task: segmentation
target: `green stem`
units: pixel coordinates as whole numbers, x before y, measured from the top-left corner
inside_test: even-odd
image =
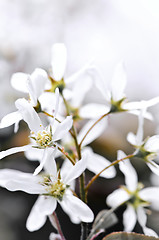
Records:
[[[93,183],[100,175],[100,174],[112,166],[113,166],[124,160],[134,157],[134,154],[130,154],[132,155],[129,155],[121,159],[113,161],[110,165],[106,167],[93,177],[89,182],[85,188],[86,192],[88,192],[88,190]]]

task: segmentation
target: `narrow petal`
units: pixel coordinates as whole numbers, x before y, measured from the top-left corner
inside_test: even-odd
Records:
[[[57,174],[57,168],[55,160],[56,150],[57,149],[51,148],[47,148],[47,149],[46,153],[44,157],[47,158],[43,161],[45,162],[44,164],[44,168],[46,172],[47,173],[52,176],[56,176]]]
[[[23,92],[28,93],[27,82],[29,75],[21,72],[19,72],[14,74],[13,74],[11,78],[11,84],[13,88],[19,91]]]
[[[134,133],[130,132],[129,132],[127,136],[127,141],[131,144],[135,146],[137,145],[137,141],[136,136]]]
[[[124,231],[129,232],[131,232],[134,228],[137,220],[136,213],[132,205],[128,204],[127,208],[124,213],[123,215],[123,219]]]
[[[28,150],[24,152],[26,153],[24,154],[27,159],[33,161],[40,161],[40,163],[43,156],[43,153],[44,149],[34,148],[33,147]]]
[[[79,113],[80,117],[88,119],[95,119],[100,117],[106,113],[109,112],[110,108],[111,107],[108,107],[105,105],[94,103],[90,103],[88,104],[87,104],[80,108]]]
[[[36,68],[33,73],[29,76],[27,83],[28,89],[33,106],[36,106],[37,104],[37,100],[39,97],[43,92],[45,88],[45,85],[48,80],[47,74],[43,69],[37,68]]]
[[[115,207],[119,206],[126,201],[129,200],[130,197],[126,191],[122,189],[118,189],[116,190],[109,195],[108,196],[106,200],[107,205],[111,207]]]
[[[49,237],[49,240],[62,240],[60,235],[59,234],[51,233]]]
[[[66,66],[67,56],[67,51],[65,45],[62,43],[57,43],[53,45],[52,50],[52,55],[51,64],[52,68],[53,78],[57,81],[61,80],[63,78]]]
[[[119,162],[119,167],[122,172],[123,173],[125,177],[125,181],[127,188],[131,191],[135,191],[137,187],[138,181],[138,179],[137,174],[135,170],[131,164],[129,159],[124,160],[126,161]],[[126,155],[123,151],[119,150],[118,153],[118,157],[116,158],[121,159],[125,157],[126,157]]]
[[[26,145],[26,146],[17,147],[13,148],[3,151],[0,152],[0,159],[4,159],[3,158],[15,153],[22,152],[29,150],[31,147],[30,145]]]
[[[32,209],[27,220],[26,225],[27,229],[32,232],[33,231],[35,231],[39,229],[45,224],[47,217],[47,215],[49,215],[53,213],[55,209],[57,204],[56,200],[50,197],[40,196],[37,200]]]
[[[87,164],[87,154],[83,154],[82,159],[77,162],[76,164],[71,166],[69,172],[64,176],[65,177],[61,176],[65,184],[69,184],[70,182],[78,177],[85,171]]]
[[[107,119],[103,118],[105,119],[102,119],[99,123],[94,126],[96,127],[93,127],[85,139],[82,144],[82,147],[87,145],[89,144],[99,137],[104,131],[107,125]],[[88,130],[91,128],[96,121],[97,120],[91,120],[89,121],[88,121],[80,131],[78,135],[78,142],[80,143],[83,138]]]
[[[43,186],[39,183],[41,181],[42,183],[42,179],[40,176],[34,177],[33,176],[33,175],[29,173],[25,173],[17,170],[9,169],[3,169],[5,170],[0,170],[0,184],[1,186],[6,188],[11,191],[23,191],[30,194],[38,194],[45,193],[45,190]]]
[[[53,176],[56,172],[56,170],[54,162],[55,162],[54,158],[55,152],[54,154],[55,150],[54,148],[47,148],[49,147],[45,148],[43,152],[43,156],[41,160],[40,164],[35,170],[33,175],[35,176],[41,172],[44,166],[45,166],[48,172],[49,173],[53,173]],[[54,168],[49,170],[48,164],[50,163],[51,164],[52,166]],[[51,162],[52,162],[53,162],[52,165]],[[46,167],[45,165],[46,163]],[[54,161],[51,161],[52,160]]]
[[[145,146],[144,146],[147,151],[152,152],[159,152],[159,135],[155,135],[151,137],[150,137],[145,144]]]
[[[147,187],[149,188],[145,188],[141,190],[140,189],[139,195],[142,199],[151,203],[156,202],[158,202],[159,198],[159,187]]]
[[[149,160],[148,159],[147,165],[153,173],[159,176],[159,165],[154,162],[155,161]]]
[[[23,99],[18,99],[15,103],[15,104],[17,108],[21,114],[23,118],[23,119],[28,125],[31,131],[35,132],[39,131],[40,127],[41,126],[42,126],[41,120],[40,119],[38,115],[32,106],[26,99],[22,98]]]
[[[137,212],[137,216],[139,223],[143,229],[144,234],[150,236],[158,237],[158,235],[151,229],[146,227],[147,218],[144,208],[140,207],[138,207]]]
[[[56,141],[62,139],[68,132],[71,128],[73,123],[72,117],[71,116],[67,116],[65,120],[58,124],[58,125],[55,131],[53,137],[55,142]]]
[[[91,148],[86,147],[82,152],[82,153],[86,153],[87,155],[87,169],[96,174],[97,174],[106,167],[110,165],[111,163],[111,162],[107,160],[107,159],[98,154],[94,153]],[[116,175],[116,171],[113,165],[112,167],[111,167],[103,172],[100,176],[106,178],[112,178]]]
[[[91,209],[83,202],[78,198],[70,194],[66,194],[63,199],[63,200],[65,203],[65,204],[75,217],[79,218],[81,221],[86,222],[92,222],[94,218],[94,215]]]
[[[122,99],[124,96],[124,91],[126,86],[127,80],[126,71],[125,73],[124,67],[122,62],[120,62],[116,67],[113,77],[111,84],[111,88],[112,98],[114,101],[118,101]]]
[[[137,145],[140,146],[142,144],[144,132],[144,114],[146,111],[145,107],[144,109],[142,109],[139,116],[138,117],[138,128],[136,136]]]
[[[73,222],[75,224],[79,224],[81,221],[79,217],[74,214],[74,212],[72,212],[68,206],[67,201],[61,201],[60,204],[63,210],[69,217],[72,223]]]
[[[12,125],[20,121],[22,118],[21,113],[20,115],[19,111],[14,112],[10,113],[3,117],[0,123],[0,128],[4,128]]]

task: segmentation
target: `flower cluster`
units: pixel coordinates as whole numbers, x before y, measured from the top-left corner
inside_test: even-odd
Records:
[[[0,152],[0,159],[19,152],[24,152],[27,159],[32,160],[39,161],[39,164],[32,174],[10,169],[0,169],[0,186],[12,191],[23,191],[30,194],[38,194],[39,196],[30,213],[26,223],[26,226],[29,231],[36,231],[45,224],[47,217],[59,234],[52,233],[49,239],[65,239],[58,221],[56,213],[57,202],[68,215],[73,223],[81,223],[82,228],[81,239],[95,239],[102,229],[99,227],[98,231],[93,226],[89,237],[85,230],[86,226],[83,222],[89,223],[94,221],[94,214],[87,204],[87,195],[89,188],[92,184],[99,176],[106,179],[115,177],[116,173],[115,165],[119,163],[119,168],[125,176],[126,185],[115,191],[108,196],[106,201],[109,206],[115,209],[121,205],[126,204],[127,208],[123,216],[123,222],[125,231],[133,231],[137,219],[141,226],[144,234],[148,235],[157,236],[155,232],[146,226],[146,218],[145,207],[153,206],[159,198],[159,187],[153,187],[143,188],[142,184],[138,182],[137,175],[128,158],[139,158],[145,161],[148,166],[155,174],[159,175],[159,167],[154,161],[159,151],[159,136],[155,135],[143,141],[143,126],[144,118],[152,119],[152,115],[146,110],[159,102],[159,96],[148,101],[128,102],[124,92],[126,84],[126,73],[121,61],[117,66],[109,89],[105,84],[102,76],[98,68],[91,63],[87,65],[69,77],[65,77],[65,73],[67,54],[65,45],[61,43],[53,45],[50,71],[46,72],[45,70],[38,68],[31,74],[19,73],[12,74],[11,85],[17,90],[27,94],[28,98],[21,98],[16,100],[15,105],[17,110],[3,117],[0,123],[0,128],[4,128],[14,124],[14,131],[17,132],[19,128],[19,122],[22,120],[26,122],[29,132],[27,145],[16,147]],[[118,113],[119,112],[127,112],[137,115],[139,119],[139,126],[136,136],[132,133],[128,133],[128,140],[136,149],[134,153],[127,156],[121,151],[118,152],[118,157],[116,161],[111,162],[104,157],[94,152],[88,145],[102,134],[108,126],[107,116]],[[99,90],[103,99],[103,104],[89,102],[86,103],[85,98],[92,87]],[[87,183],[85,181],[85,171],[86,169],[94,173],[94,177]],[[76,193],[76,180],[79,179],[80,191]],[[59,168],[59,157],[63,160]],[[131,216],[130,222],[127,220]]]

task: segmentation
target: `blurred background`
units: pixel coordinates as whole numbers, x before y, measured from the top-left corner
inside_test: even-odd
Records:
[[[129,100],[145,100],[159,95],[159,0],[84,0],[22,0],[0,0],[0,115],[0,119],[6,114],[15,110],[14,101],[22,95],[10,86],[10,79],[13,73],[18,72],[32,73],[35,68],[40,67],[47,70],[50,68],[51,52],[51,45],[57,42],[64,42],[68,50],[68,58],[66,76],[68,76],[79,69],[87,63],[93,60],[100,70],[103,75],[105,80],[109,86],[116,64],[123,59],[127,73],[128,83],[126,89],[126,94]],[[4,189],[0,189],[0,239],[10,240],[31,239],[48,239],[52,228],[48,222],[40,231],[33,233],[29,233],[25,228],[25,221],[34,202],[36,197],[21,193],[13,193],[9,192]],[[101,153],[111,160],[116,159],[116,150],[121,149],[130,154],[133,150],[126,141],[126,134],[130,131],[136,132],[137,127],[137,117],[126,114],[117,114],[110,119],[109,126],[98,141],[92,144],[95,151]],[[90,205],[96,213],[105,207],[105,196],[123,183],[123,177],[119,174],[118,178],[112,180],[107,180],[105,188],[100,188],[102,179],[92,186],[89,197],[90,199]],[[24,130],[19,131],[15,136],[13,133],[13,127],[4,129],[0,129],[0,146],[1,150],[7,149],[14,146],[24,145],[28,133]],[[28,172],[32,172],[38,164],[28,162],[21,153],[13,156],[8,157],[0,162],[0,168],[13,168]],[[145,121],[145,135],[152,135],[158,133],[159,109],[158,105],[149,110],[154,114],[154,122]],[[70,224],[67,216],[61,219],[64,231],[70,240],[76,238],[76,232],[79,231],[79,226],[70,225],[75,235],[68,233],[66,223]],[[155,211],[149,225],[158,231],[159,214]],[[147,184],[148,169],[141,167],[138,169],[141,179]],[[122,223],[114,226],[114,230],[122,230]],[[101,103],[100,95],[97,95],[95,100]],[[92,93],[86,98],[91,99]],[[136,225],[136,231],[141,230]],[[59,214],[63,215],[59,209]]]

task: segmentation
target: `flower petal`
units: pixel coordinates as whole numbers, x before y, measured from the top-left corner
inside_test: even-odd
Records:
[[[66,66],[67,56],[67,51],[65,45],[62,43],[57,43],[53,45],[52,50],[52,57],[51,62],[53,78],[54,80],[59,81],[63,78]]]
[[[19,72],[14,74],[13,74],[11,78],[11,83],[12,87],[19,91],[26,93],[28,93],[27,82],[29,75],[21,72]]]
[[[147,163],[146,161],[148,167],[150,168],[152,172],[159,176],[159,165],[154,162],[155,161],[150,160],[149,159]]]
[[[94,119],[98,118],[108,112],[109,112],[110,108],[111,107],[107,107],[106,105],[94,103],[90,103],[88,104],[87,104],[80,108],[79,113],[80,117],[88,119]]]
[[[39,97],[43,92],[45,88],[45,84],[48,80],[47,74],[43,69],[37,68],[36,68],[33,73],[29,76],[27,83],[29,94],[30,94],[31,102],[34,105],[32,106],[36,106],[37,104],[37,100]]]
[[[158,237],[158,235],[151,229],[146,227],[147,218],[144,208],[140,207],[138,207],[137,212],[137,216],[139,223],[143,229],[144,234],[150,236]]]
[[[131,144],[135,146],[137,145],[137,141],[136,136],[134,133],[130,132],[129,132],[127,136],[127,141]]]
[[[71,128],[73,123],[72,116],[67,116],[65,120],[62,121],[62,122],[58,124],[53,136],[54,137],[54,141],[56,141],[62,139],[65,135],[66,134],[67,134],[70,129]]]
[[[41,126],[42,126],[41,120],[40,119],[38,115],[32,106],[26,99],[22,98],[23,99],[18,99],[15,103],[15,104],[17,108],[21,114],[23,118],[23,119],[28,125],[31,131],[35,132],[39,131],[40,127]]]
[[[39,229],[45,224],[47,216],[48,215],[52,214],[56,208],[57,202],[54,198],[42,196],[40,196],[37,200],[32,209],[27,220],[26,225],[27,229],[32,232]]]
[[[144,147],[147,151],[152,152],[159,152],[159,135],[155,135],[151,137],[150,137],[145,144]]]
[[[128,204],[127,208],[124,213],[123,215],[123,219],[124,231],[129,232],[131,232],[134,228],[137,220],[136,213],[132,205]]]
[[[94,215],[91,209],[83,202],[78,198],[70,194],[66,194],[63,199],[64,200],[61,200],[65,202],[65,206],[67,206],[70,211],[73,215],[81,220],[81,221],[86,222],[92,222],[94,218]]]
[[[3,159],[5,157],[15,153],[22,152],[29,150],[31,147],[30,145],[24,145],[26,146],[16,147],[3,151],[0,152],[0,159]]]
[[[20,115],[19,111],[14,112],[10,113],[3,117],[0,123],[0,128],[4,128],[12,125],[13,124],[14,124],[20,121],[22,118],[21,113]]]
[[[96,139],[103,133],[105,128],[106,128],[107,124],[107,119],[103,118],[99,123],[94,126],[96,127],[93,127],[87,136],[82,143],[82,147],[87,145],[94,141]],[[78,142],[80,143],[83,138],[88,130],[91,128],[96,121],[97,120],[91,120],[89,121],[88,121],[80,131],[78,135]]]
[[[71,166],[68,173],[66,174],[68,175],[62,176],[61,176],[65,184],[69,184],[70,182],[78,177],[85,171],[87,164],[87,154],[83,154],[82,159],[77,162],[76,163],[76,164]]]
[[[23,191],[30,194],[39,194],[44,193],[46,192],[44,188],[39,182],[43,180],[42,179],[40,176],[34,177],[33,176],[33,175],[29,173],[25,173],[17,170],[9,169],[3,169],[5,170],[0,170],[0,184],[1,186],[6,188],[11,191]]]
[[[105,158],[100,155],[97,154],[93,152],[91,148],[87,147],[81,152],[87,154],[87,169],[96,174],[97,174],[106,167],[110,165],[112,163],[109,161]],[[112,167],[111,167],[103,172],[104,173],[101,173],[100,177],[108,178],[112,178],[116,175],[116,171],[113,165]]]
[[[115,207],[119,206],[126,201],[129,200],[130,197],[126,191],[122,189],[118,189],[116,190],[109,195],[108,196],[106,200],[107,205],[111,207]]]
[[[145,188],[141,190],[140,189],[139,195],[142,199],[151,203],[156,202],[158,202],[159,196],[159,187],[147,187],[149,188]]]
[[[126,86],[127,80],[127,78],[126,73],[124,69],[123,64],[121,61],[116,67],[115,70],[111,84],[111,89],[112,97],[113,101],[117,101],[121,100],[124,96],[124,91]]]
[[[131,191],[135,191],[137,187],[138,182],[138,178],[135,170],[131,164],[129,159],[124,160],[126,161],[119,162],[119,167],[122,172],[123,173],[125,177],[125,181],[127,188]],[[118,153],[118,157],[116,158],[121,159],[125,157],[126,157],[126,155],[123,151],[119,150]]]

